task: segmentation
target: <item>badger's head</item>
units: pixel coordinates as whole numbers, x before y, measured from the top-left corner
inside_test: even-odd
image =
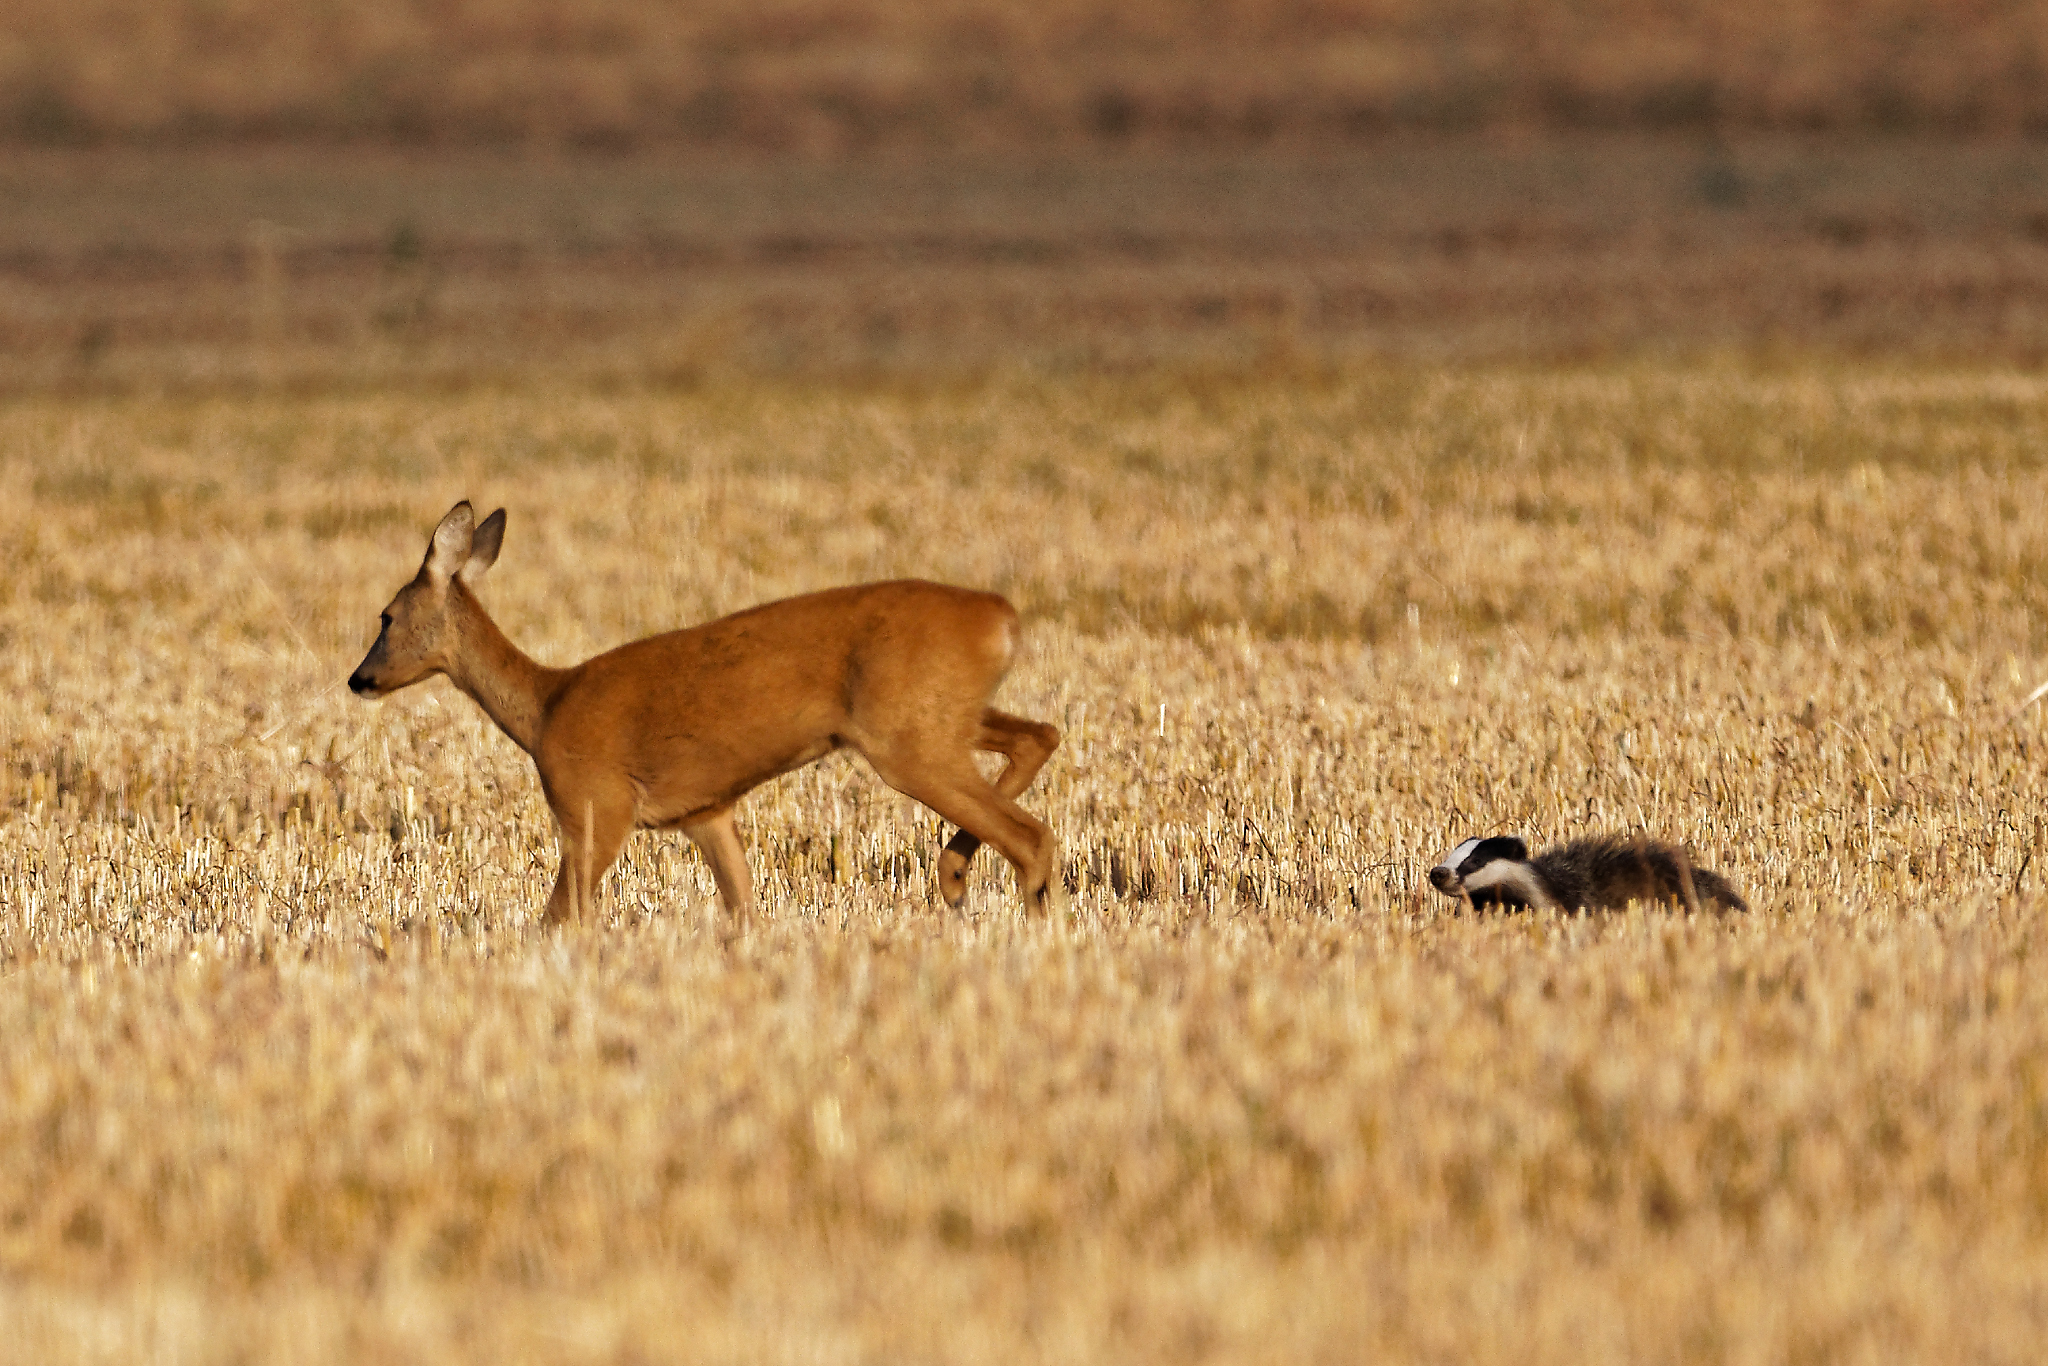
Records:
[[[1440,892],[1449,896],[1467,898],[1476,903],[1498,903],[1527,906],[1544,904],[1548,900],[1530,865],[1527,846],[1518,836],[1498,836],[1467,840],[1457,846],[1429,871],[1429,881]]]

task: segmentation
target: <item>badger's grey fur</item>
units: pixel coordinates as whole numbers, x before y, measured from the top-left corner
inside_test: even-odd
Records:
[[[1531,857],[1523,840],[1510,835],[1463,841],[1429,872],[1430,881],[1440,892],[1481,905],[1527,908],[1582,910],[1620,907],[1632,901],[1674,903],[1690,909],[1748,911],[1746,902],[1723,876],[1693,865],[1682,847],[1627,837],[1597,836],[1569,842]]]

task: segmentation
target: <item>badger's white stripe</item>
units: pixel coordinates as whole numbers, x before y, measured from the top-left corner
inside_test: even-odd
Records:
[[[1467,893],[1496,888],[1511,891],[1532,907],[1539,909],[1557,909],[1559,904],[1551,895],[1542,880],[1528,864],[1509,859],[1496,859],[1462,880]]]
[[[1441,860],[1440,866],[1448,867],[1455,872],[1475,849],[1481,841],[1477,839],[1468,839],[1455,848]]]

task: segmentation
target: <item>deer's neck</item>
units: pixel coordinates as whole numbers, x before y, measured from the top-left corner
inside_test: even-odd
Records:
[[[531,755],[539,743],[546,707],[563,672],[542,666],[519,650],[471,597],[462,625],[462,644],[447,672],[453,684],[474,700],[508,737]]]

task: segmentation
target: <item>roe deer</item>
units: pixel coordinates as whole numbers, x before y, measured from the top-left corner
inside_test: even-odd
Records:
[[[1054,726],[1006,714],[986,705],[1018,648],[1018,613],[1001,596],[921,581],[886,582],[833,589],[759,606],[709,623],[631,642],[564,670],[541,666],[513,645],[486,614],[473,592],[500,552],[505,524],[503,508],[479,524],[466,500],[440,520],[420,570],[383,611],[381,634],[348,681],[359,696],[378,697],[443,673],[534,760],[560,834],[560,867],[545,913],[548,924],[589,915],[601,879],[635,828],[679,828],[703,851],[730,919],[742,924],[752,915],[753,887],[732,812],[747,791],[845,745],[862,754],[884,781],[960,827],[941,855],[937,879],[947,905],[961,904],[968,862],[985,841],[1014,865],[1026,909],[1048,911],[1057,896],[1054,837],[1047,826],[1014,803],[1060,742]],[[975,749],[1003,754],[1008,762],[992,783],[973,763]]]

